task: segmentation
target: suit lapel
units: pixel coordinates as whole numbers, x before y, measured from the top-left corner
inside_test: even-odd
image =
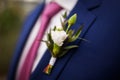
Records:
[[[39,5],[38,6],[34,11],[33,9],[33,11],[27,18],[23,26],[22,30],[21,34],[22,33],[20,36],[17,47],[16,47],[14,55],[11,63],[9,72],[8,76],[8,80],[14,80],[15,76],[15,73],[17,68],[18,62],[19,60],[24,47],[23,47],[25,44],[30,32],[36,21],[39,16],[40,12],[41,13],[44,6],[44,3],[43,3]]]
[[[83,25],[84,23],[84,27],[82,32],[80,36],[80,37],[84,37],[84,36],[89,29],[96,19],[96,16],[92,14],[89,10],[92,10],[94,7],[94,9],[100,5],[100,4],[99,0],[78,0],[77,4],[76,5],[72,11],[71,12],[69,16],[68,17],[68,18],[75,13],[77,13],[77,15],[78,15],[76,24],[73,26],[71,27],[74,29],[78,29],[82,23]],[[73,53],[75,54],[75,51],[77,50],[73,49],[71,50],[63,57],[58,59],[53,69],[51,74],[49,75],[44,74],[43,71],[43,70],[49,62],[49,60],[51,56],[49,51],[46,51],[46,52],[43,57],[39,64],[38,65],[36,69],[33,73],[31,77],[31,80],[35,79],[37,80],[41,79],[42,80],[57,80],[59,76],[64,70],[64,68],[67,64],[71,57],[72,57]],[[76,42],[72,44],[77,44],[81,41],[80,40],[76,40],[78,41],[74,41]],[[96,3],[94,2],[93,3],[89,1],[97,1]]]

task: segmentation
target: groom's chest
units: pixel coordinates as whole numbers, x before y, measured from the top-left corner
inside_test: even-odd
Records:
[[[36,37],[41,25],[41,18],[39,17],[36,22],[33,26],[32,30],[31,30],[29,35],[27,39],[26,38],[26,42],[23,50],[22,53],[20,60],[18,65],[20,66],[19,68],[21,68],[21,65],[22,65],[27,55],[28,51],[29,51],[32,44],[35,39],[35,37]],[[51,29],[55,26],[61,27],[60,19],[62,14],[66,11],[64,8],[63,10],[59,12],[59,13],[52,17],[52,19],[51,19],[49,24],[48,25],[43,37],[42,40],[47,40],[47,35],[46,35],[49,31]],[[32,70],[32,73],[34,71],[40,61],[47,49],[47,47],[45,43],[43,42],[41,42],[39,46],[39,49],[38,49],[36,58],[35,58]],[[17,69],[19,70],[21,69]]]

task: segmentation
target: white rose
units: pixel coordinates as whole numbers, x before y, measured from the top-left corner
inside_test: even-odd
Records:
[[[63,44],[63,42],[68,36],[65,31],[51,31],[51,35],[53,42],[57,44],[58,46],[62,46]]]

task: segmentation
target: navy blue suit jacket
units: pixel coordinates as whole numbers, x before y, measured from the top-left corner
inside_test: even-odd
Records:
[[[50,58],[50,54],[47,50],[41,61],[38,65],[34,72],[31,75],[30,80],[120,80],[120,0],[78,0],[77,4],[75,6],[68,17],[74,14],[76,12],[78,16],[76,24],[71,28],[77,29],[82,23],[85,25],[81,34],[80,37],[87,39],[90,42],[81,41],[83,40],[78,40],[73,44],[78,44],[80,48],[73,49],[68,52],[64,57],[58,59],[50,75],[43,74],[43,70],[48,63]],[[23,49],[30,32],[35,24],[39,16],[44,8],[44,3],[39,4],[36,9],[32,11],[30,15],[27,18],[23,26],[21,34],[17,45],[15,51],[10,68],[8,76],[8,80],[14,80],[18,63]]]

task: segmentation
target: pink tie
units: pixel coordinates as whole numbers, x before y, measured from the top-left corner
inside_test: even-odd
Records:
[[[21,69],[20,74],[18,77],[18,80],[29,80],[29,75],[30,77],[32,67],[34,62],[34,60],[36,56],[38,48],[39,48],[40,42],[47,27],[47,25],[48,25],[51,18],[53,16],[63,8],[61,7],[57,4],[53,2],[52,2],[46,6],[42,14],[41,19],[41,25],[38,33],[29,51],[27,56],[26,57],[26,58]]]

